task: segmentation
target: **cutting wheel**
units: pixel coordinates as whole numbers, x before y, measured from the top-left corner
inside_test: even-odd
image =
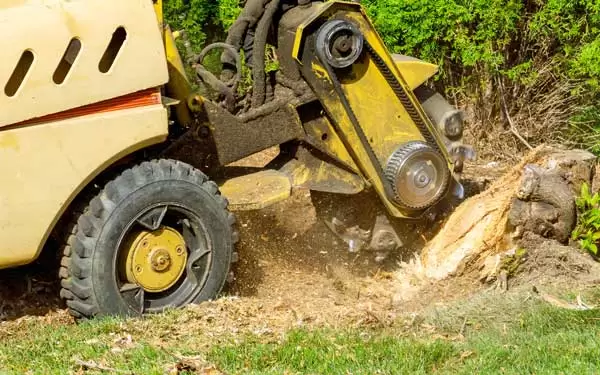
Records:
[[[450,174],[447,164],[442,155],[424,142],[417,141],[408,143],[398,148],[390,158],[386,170],[386,176],[393,188],[395,202],[403,208],[411,210],[423,210],[432,206],[440,201],[447,191],[450,181]]]

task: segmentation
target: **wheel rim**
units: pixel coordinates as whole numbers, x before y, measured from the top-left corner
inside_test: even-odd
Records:
[[[184,237],[172,227],[163,227],[153,231],[142,230],[136,235],[132,236],[132,241],[122,249],[128,253],[125,268],[127,283],[140,285],[145,291],[155,293],[164,292],[173,286],[182,275],[185,269],[188,254]]]
[[[198,297],[207,281],[212,265],[212,242],[205,225],[200,217],[187,207],[177,204],[162,203],[148,208],[135,217],[126,227],[118,242],[114,267],[117,287],[123,300],[129,308],[140,313],[160,312],[167,308],[179,307],[193,302]]]

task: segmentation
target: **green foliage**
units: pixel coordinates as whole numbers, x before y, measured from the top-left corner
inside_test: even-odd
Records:
[[[279,62],[276,55],[276,49],[274,46],[268,45],[267,47],[267,51],[265,59],[265,69],[266,73],[275,72],[279,70],[280,66]]]
[[[225,37],[226,31],[233,23],[241,11],[239,0],[220,0],[216,1],[196,0],[165,0],[163,5],[166,22],[170,25],[173,30],[185,30],[193,50],[197,52],[201,49],[208,43],[216,41],[222,41]]]
[[[592,147],[596,143],[589,140],[587,130],[572,126],[573,117],[580,115],[581,107],[596,102],[600,92],[600,1],[593,0],[364,0],[365,5],[384,41],[394,52],[412,55],[438,64],[442,67],[437,85],[459,99],[463,105],[473,107],[476,123],[505,122],[500,103],[506,102],[508,111],[518,126],[526,121],[538,125],[535,129],[530,125],[524,125],[521,131],[529,136],[528,140],[533,144],[562,140],[566,131],[577,146]],[[491,132],[479,125],[473,136],[484,140]],[[600,131],[600,121],[588,116],[587,126],[595,131]],[[490,139],[496,140],[499,135],[493,134]],[[557,115],[547,117],[548,111]],[[569,92],[571,86],[576,93]]]
[[[192,47],[196,52],[200,50],[205,43],[209,34],[208,25],[214,23],[214,18],[217,13],[219,4],[218,2],[199,0],[191,0],[187,1],[181,0],[165,0],[163,6],[165,18],[166,22],[170,25],[173,30],[185,30],[190,41]]]
[[[599,90],[600,68],[600,2],[593,0],[548,0],[542,8],[535,15],[531,24],[531,37],[550,40],[557,44],[559,53],[556,57],[562,60],[568,76],[585,79],[587,84],[595,91]]]
[[[172,30],[185,30],[186,34],[185,40],[178,39],[177,43],[182,57],[186,60],[191,57],[188,52],[198,53],[208,44],[217,41],[223,41],[226,36],[226,31],[236,19],[241,10],[238,0],[220,0],[216,1],[194,0],[164,0],[163,6],[166,23],[170,25]],[[220,58],[221,50],[214,50],[204,59],[204,64],[210,71],[218,73],[221,67]],[[191,52],[184,46],[185,41],[189,44]],[[192,71],[188,72],[193,75]]]
[[[239,5],[239,0],[219,0],[218,19],[220,23],[226,31],[233,24],[239,15],[241,11],[241,7]]]
[[[427,60],[447,65],[446,70],[464,67],[478,67],[489,73],[506,72],[513,81],[532,72],[532,65],[539,53],[550,59],[559,59],[568,64],[568,74],[572,77],[600,78],[600,2],[593,0],[423,0],[414,1],[393,0],[365,0],[364,3],[385,41],[395,52],[416,55]]]
[[[452,1],[436,0],[405,1],[400,0],[368,0],[364,2],[375,22],[376,27],[386,42],[395,52],[418,56],[424,59],[442,64],[446,62],[469,66],[485,63],[492,67],[500,67],[504,61],[502,50],[511,41],[511,37],[517,28],[522,12],[522,2],[513,0],[456,0]]]
[[[578,223],[572,235],[573,240],[579,241],[581,248],[596,256],[600,255],[598,247],[600,243],[600,194],[596,193],[592,195],[588,184],[582,186],[581,194],[576,201],[578,212]]]
[[[501,73],[512,81],[530,85],[536,74],[536,58],[553,59],[559,60],[568,77],[588,79],[590,84],[597,85],[600,78],[600,4],[597,0],[423,0],[410,1],[400,0],[364,0],[363,3],[369,12],[385,42],[394,52],[412,55],[438,63],[444,67],[444,77],[453,72],[460,74],[476,70],[480,75]],[[216,1],[194,0],[165,0],[165,17],[174,29],[185,29],[194,48],[198,49],[213,37],[222,36],[240,14],[240,0],[220,0]]]

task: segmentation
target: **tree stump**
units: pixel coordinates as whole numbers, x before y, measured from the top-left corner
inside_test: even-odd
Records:
[[[499,255],[515,248],[519,239],[524,233],[531,232],[564,243],[568,240],[576,222],[575,201],[583,183],[591,184],[594,179],[596,170],[596,158],[593,154],[579,150],[564,150],[542,146],[532,151],[517,165],[483,192],[463,202],[448,219],[442,229],[423,249],[417,261],[420,277],[432,280],[441,280],[465,271],[484,269],[483,275],[489,274],[490,264],[499,262],[490,262],[490,259],[498,259]]]

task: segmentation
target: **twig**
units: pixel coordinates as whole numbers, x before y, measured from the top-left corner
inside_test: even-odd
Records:
[[[577,300],[577,305],[581,307],[582,308],[589,310],[593,310],[597,308],[594,306],[587,305],[583,300],[580,293],[579,295],[578,293]]]
[[[367,315],[368,315],[377,321],[377,323],[382,324],[382,320],[373,312],[368,310],[366,311]]]
[[[124,370],[116,369],[104,366],[103,366],[92,361],[84,361],[79,359],[75,359],[75,363],[80,366],[86,369],[98,370],[100,371],[116,373],[123,374],[132,374],[132,372]]]
[[[508,113],[505,104],[503,104],[503,111],[504,111],[510,126],[510,130],[525,146],[531,150],[535,149],[521,136],[521,135],[516,128],[514,123],[513,123],[512,119]]]
[[[414,313],[413,315],[412,313],[412,318],[410,323],[409,326],[412,327],[413,327],[415,323],[418,316],[418,314]]]
[[[508,274],[506,270],[502,270],[498,278],[499,280],[499,287],[502,291],[503,292],[507,292],[508,290]]]
[[[464,319],[460,329],[459,334],[460,336],[464,336],[465,331],[467,323],[467,317],[464,317]]]
[[[539,295],[542,300],[555,307],[570,310],[586,311],[593,310],[595,309],[583,304],[577,304],[577,305],[569,303],[549,294],[543,292],[539,290],[534,286],[534,292]]]
[[[528,148],[532,151],[534,149],[521,135],[518,131],[509,113],[506,102],[504,92],[504,88],[502,83],[500,79],[497,79],[500,89],[501,93],[502,109],[505,116],[509,123],[511,133]]]

